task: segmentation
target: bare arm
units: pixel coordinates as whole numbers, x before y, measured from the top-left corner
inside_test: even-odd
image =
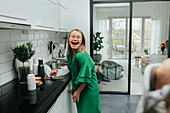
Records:
[[[51,71],[50,75],[52,76],[56,76],[58,72],[58,70],[59,69],[55,68],[52,70]]]
[[[79,102],[79,98],[82,91],[85,87],[86,87],[87,83],[82,83],[76,91],[74,92],[73,97],[73,102]]]
[[[67,68],[69,67],[66,65],[64,66],[60,66],[60,70],[61,69],[66,67]]]

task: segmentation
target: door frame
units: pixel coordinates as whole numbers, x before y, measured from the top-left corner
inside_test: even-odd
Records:
[[[129,3],[130,8],[129,13],[130,11],[129,15],[130,13],[129,18],[130,18],[129,22],[130,20],[129,25],[130,23],[129,28],[129,41],[130,39],[129,44],[129,58],[128,65],[128,69],[129,71],[130,70],[129,72],[128,70],[128,90],[127,92],[112,92],[114,91],[109,92],[111,91],[101,92],[99,93],[106,94],[130,94],[131,84],[130,86],[131,80],[131,40],[132,26],[132,1],[128,0],[122,0],[124,1],[120,0],[104,1],[96,1],[90,0],[90,48],[93,48],[93,5],[95,4],[110,3]],[[90,49],[90,55],[93,59],[93,49]]]
[[[130,13],[129,18],[130,18],[129,22],[130,20],[129,25],[130,23],[129,28],[129,41],[130,39],[129,44],[129,58],[128,71],[129,69],[128,74],[128,91],[127,93],[115,92],[103,92],[101,93],[108,94],[128,94],[128,96],[131,92],[130,93],[131,85],[131,49],[132,39],[131,41],[132,37],[131,38],[132,30],[132,20],[133,2],[147,2],[162,1],[170,1],[168,0],[90,0],[89,4],[90,2],[90,56],[93,58],[93,49],[92,50],[91,48],[93,48],[93,8],[93,4],[111,3],[129,3],[130,5],[130,11],[129,11]],[[170,45],[168,48],[168,58],[170,58]],[[170,23],[169,25],[169,43],[170,41]]]

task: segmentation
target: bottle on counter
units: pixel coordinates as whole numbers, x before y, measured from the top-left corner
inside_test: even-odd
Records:
[[[64,58],[64,52],[62,52],[62,58]]]
[[[35,104],[37,101],[37,97],[36,84],[35,75],[33,74],[28,74],[27,77],[27,81],[28,91],[29,103],[31,104]]]
[[[44,70],[43,59],[41,57],[39,60],[38,70],[38,74],[42,79],[43,81],[44,77]]]
[[[33,74],[28,74],[27,77],[28,90],[36,90],[36,84],[35,75]]]
[[[32,74],[33,72],[33,62],[30,58],[29,60],[29,73]]]
[[[61,48],[58,53],[58,57],[61,58],[62,57],[62,53]]]
[[[35,58],[33,60],[33,71],[34,75],[38,75],[38,60],[39,59]]]

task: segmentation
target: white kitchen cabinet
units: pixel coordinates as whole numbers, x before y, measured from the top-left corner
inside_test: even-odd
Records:
[[[31,8],[30,10],[32,11],[29,11],[34,13],[29,14],[31,19],[32,19],[31,21],[32,25],[32,29],[38,29],[51,30],[55,31],[59,30],[58,27],[59,29],[60,21],[60,12],[59,5],[54,3],[49,0],[29,0],[31,1],[30,6],[31,4],[30,8]]]
[[[63,29],[70,31],[73,27],[73,23],[74,25],[73,21],[73,17],[74,15],[73,14],[75,13],[73,9],[75,4],[74,5],[73,0],[61,0],[59,1],[60,11],[60,28]]]
[[[7,22],[19,23],[26,24],[30,24],[28,17],[28,15],[27,15],[29,10],[27,10],[28,8],[27,1],[21,0],[1,0],[0,3],[0,21]]]
[[[59,30],[60,24],[60,8],[58,4],[58,0],[54,0],[56,1],[56,4],[53,3],[52,0],[14,0],[1,0],[0,7],[0,21],[7,22],[19,23],[26,24],[31,24],[31,28],[33,29],[48,30],[56,31]]]
[[[76,113],[76,104],[72,102],[72,97],[70,93],[71,87],[71,81],[68,85],[60,95],[56,101],[53,105],[48,112],[49,113]]]

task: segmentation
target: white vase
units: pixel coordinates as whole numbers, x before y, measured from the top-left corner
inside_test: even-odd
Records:
[[[14,66],[17,73],[18,79],[20,84],[26,84],[27,82],[27,76],[29,73],[29,62],[24,62],[24,66],[23,68],[23,63],[18,60],[19,59],[14,59],[13,63],[14,61]]]

